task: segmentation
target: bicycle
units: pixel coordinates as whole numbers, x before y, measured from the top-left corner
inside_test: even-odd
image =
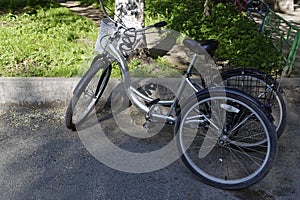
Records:
[[[168,124],[174,125],[174,134],[178,142],[178,146],[184,164],[198,177],[204,182],[215,187],[226,189],[237,189],[246,187],[255,183],[263,178],[268,172],[274,163],[277,151],[277,139],[275,129],[263,111],[258,101],[249,95],[239,90],[217,86],[200,90],[194,90],[194,94],[181,104],[179,100],[188,85],[195,89],[191,79],[192,71],[195,67],[201,53],[214,49],[213,45],[209,44],[201,46],[198,42],[190,39],[184,39],[183,43],[193,54],[193,58],[189,65],[173,100],[166,100],[154,99],[132,87],[125,56],[136,47],[137,35],[149,29],[155,29],[159,32],[166,23],[161,22],[138,30],[126,27],[122,23],[109,18],[102,0],[99,0],[106,18],[102,20],[98,40],[102,48],[101,53],[95,57],[90,68],[83,77],[73,91],[73,95],[66,112],[66,126],[71,129],[76,130],[76,126],[80,125],[86,120],[106,88],[110,75],[113,62],[117,64],[121,71],[124,84],[124,90],[131,103],[144,112],[146,121],[150,123],[155,119],[161,120]],[[168,108],[167,113],[157,112],[156,106],[164,106]],[[266,142],[258,144],[262,140]]]

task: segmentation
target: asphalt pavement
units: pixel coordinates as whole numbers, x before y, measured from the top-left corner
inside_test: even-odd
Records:
[[[299,151],[300,145],[300,122],[300,103],[289,103],[289,115],[287,129],[279,141],[279,151],[275,165],[263,180],[245,189],[231,191],[218,189],[207,185],[198,180],[179,160],[157,171],[146,173],[127,173],[110,168],[93,157],[85,147],[77,133],[66,129],[64,122],[65,104],[35,105],[2,105],[0,112],[0,199],[7,200],[34,199],[128,199],[253,199],[300,199],[300,155]],[[156,145],[156,141],[138,144],[135,148],[147,148]],[[165,134],[162,138],[172,137],[172,127]]]

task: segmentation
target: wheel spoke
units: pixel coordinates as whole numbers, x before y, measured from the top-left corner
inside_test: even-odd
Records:
[[[85,93],[84,94],[92,98],[95,98],[95,94],[92,90],[91,92],[87,90],[83,92]]]

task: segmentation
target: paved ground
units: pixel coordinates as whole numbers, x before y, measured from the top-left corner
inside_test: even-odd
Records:
[[[294,4],[294,13],[291,14],[277,13],[279,15],[292,24],[298,28],[300,28],[300,5],[296,4]]]
[[[0,199],[6,200],[23,199],[151,199],[281,199],[299,199],[300,195],[300,142],[300,124],[298,123],[300,110],[300,105],[293,104],[289,111],[289,121],[287,130],[280,139],[278,157],[275,165],[267,176],[260,182],[246,189],[235,191],[227,191],[214,188],[206,185],[193,176],[179,160],[170,165],[158,171],[141,174],[135,174],[122,172],[109,168],[97,160],[86,150],[78,136],[77,132],[72,132],[66,129],[63,122],[65,106],[36,107],[30,106],[1,107],[0,114],[1,119],[0,126]],[[156,142],[151,143],[139,143],[136,148],[146,148],[155,146]],[[169,132],[164,138],[173,133]]]

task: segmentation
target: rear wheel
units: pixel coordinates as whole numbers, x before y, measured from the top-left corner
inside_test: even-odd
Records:
[[[186,101],[185,106],[182,111],[178,116],[175,128],[175,132],[177,136],[179,148],[182,153],[182,159],[185,165],[198,177],[204,182],[215,187],[226,189],[238,189],[243,188],[255,183],[263,178],[270,169],[274,162],[277,150],[277,139],[276,132],[274,127],[252,97],[237,90],[230,89],[226,89],[225,92],[217,89],[213,89],[209,91],[205,90],[201,91]]]
[[[111,72],[111,65],[104,61],[102,55],[97,55],[94,59],[90,68],[82,78],[75,89],[73,93],[73,97],[70,102],[67,108],[65,119],[67,128],[74,130],[76,130],[76,125],[79,125],[85,121],[91,112],[94,107],[101,97],[105,89],[109,79]]]

